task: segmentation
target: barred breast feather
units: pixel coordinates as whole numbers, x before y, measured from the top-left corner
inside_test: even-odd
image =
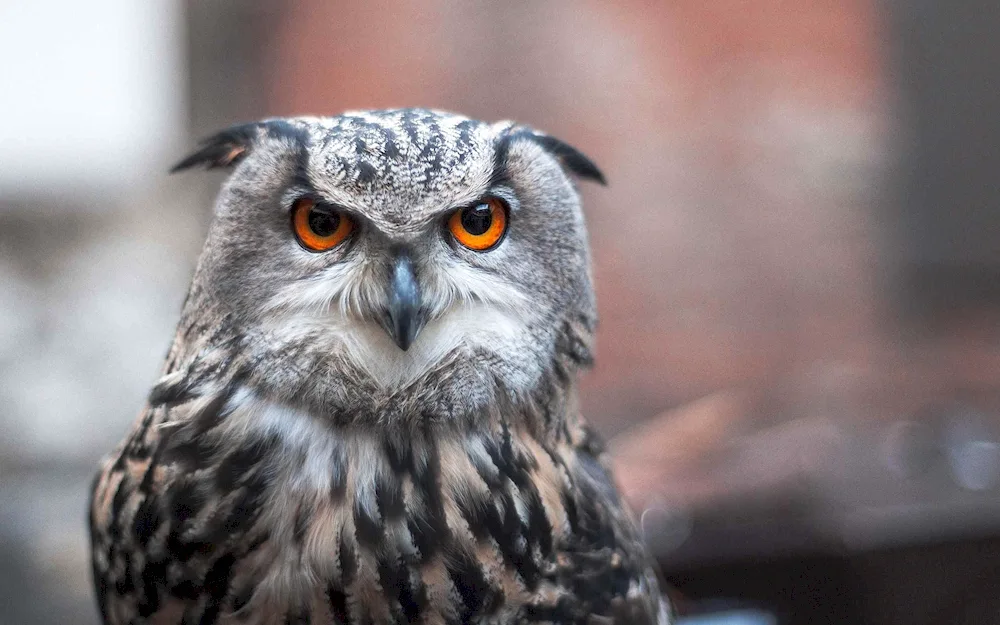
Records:
[[[577,421],[564,427],[548,440],[498,417],[495,427],[469,432],[419,430],[388,436],[383,432],[335,428],[301,410],[266,401],[238,384],[193,396],[154,398],[130,437],[101,470],[94,485],[91,519],[94,569],[101,611],[108,624],[312,623],[654,623],[666,617],[658,599],[657,583],[627,512],[618,499],[596,437]]]

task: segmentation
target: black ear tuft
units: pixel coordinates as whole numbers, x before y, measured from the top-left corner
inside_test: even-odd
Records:
[[[233,166],[249,154],[255,142],[263,136],[275,139],[282,139],[301,148],[307,144],[307,133],[299,126],[286,119],[276,118],[262,121],[235,125],[202,141],[199,150],[180,161],[169,171],[173,173],[197,166],[204,166],[208,169]]]
[[[171,168],[170,173],[174,173],[198,166],[203,166],[207,169],[226,167],[236,164],[247,154],[257,136],[261,123],[257,122],[233,126],[210,137],[201,141],[199,149],[179,162]]]
[[[530,133],[526,135],[556,157],[570,172],[584,179],[594,181],[602,185],[606,185],[606,180],[603,174],[592,160],[574,147],[560,140],[548,135],[536,133]]]

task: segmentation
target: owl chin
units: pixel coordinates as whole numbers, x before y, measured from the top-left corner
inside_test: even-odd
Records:
[[[372,318],[362,321],[357,316],[335,309],[319,315],[302,310],[272,316],[264,323],[252,345],[261,350],[253,357],[277,365],[257,372],[257,379],[271,391],[282,395],[286,389],[305,389],[304,394],[323,391],[323,397],[295,396],[287,399],[313,405],[318,413],[332,413],[386,410],[387,405],[409,413],[452,412],[462,406],[474,412],[479,403],[499,396],[510,397],[528,395],[550,363],[557,338],[554,325],[533,322],[531,317],[500,309],[488,303],[458,303],[429,319],[405,352],[384,325]]]
[[[357,367],[369,375],[374,383],[384,389],[398,389],[409,386],[447,362],[474,359],[496,364],[509,363],[504,369],[521,369],[525,371],[540,369],[540,363],[535,363],[538,342],[532,340],[530,329],[524,322],[507,312],[479,304],[466,304],[453,307],[441,315],[426,322],[414,340],[403,350],[394,336],[377,324],[353,324],[351,333],[342,337],[344,354]]]

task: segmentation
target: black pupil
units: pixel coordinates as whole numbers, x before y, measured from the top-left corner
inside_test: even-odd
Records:
[[[308,216],[308,225],[311,231],[316,235],[320,237],[327,237],[336,232],[340,222],[340,215],[327,211],[312,209]]]
[[[481,235],[488,231],[492,223],[492,212],[488,204],[483,203],[477,206],[468,208],[462,211],[461,222],[464,229],[469,233],[473,235]]]

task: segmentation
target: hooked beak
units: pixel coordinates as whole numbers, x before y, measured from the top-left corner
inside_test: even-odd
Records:
[[[421,310],[420,290],[414,272],[412,261],[405,253],[400,253],[393,264],[388,297],[388,332],[399,348],[405,351],[410,347],[422,328],[425,320]]]

